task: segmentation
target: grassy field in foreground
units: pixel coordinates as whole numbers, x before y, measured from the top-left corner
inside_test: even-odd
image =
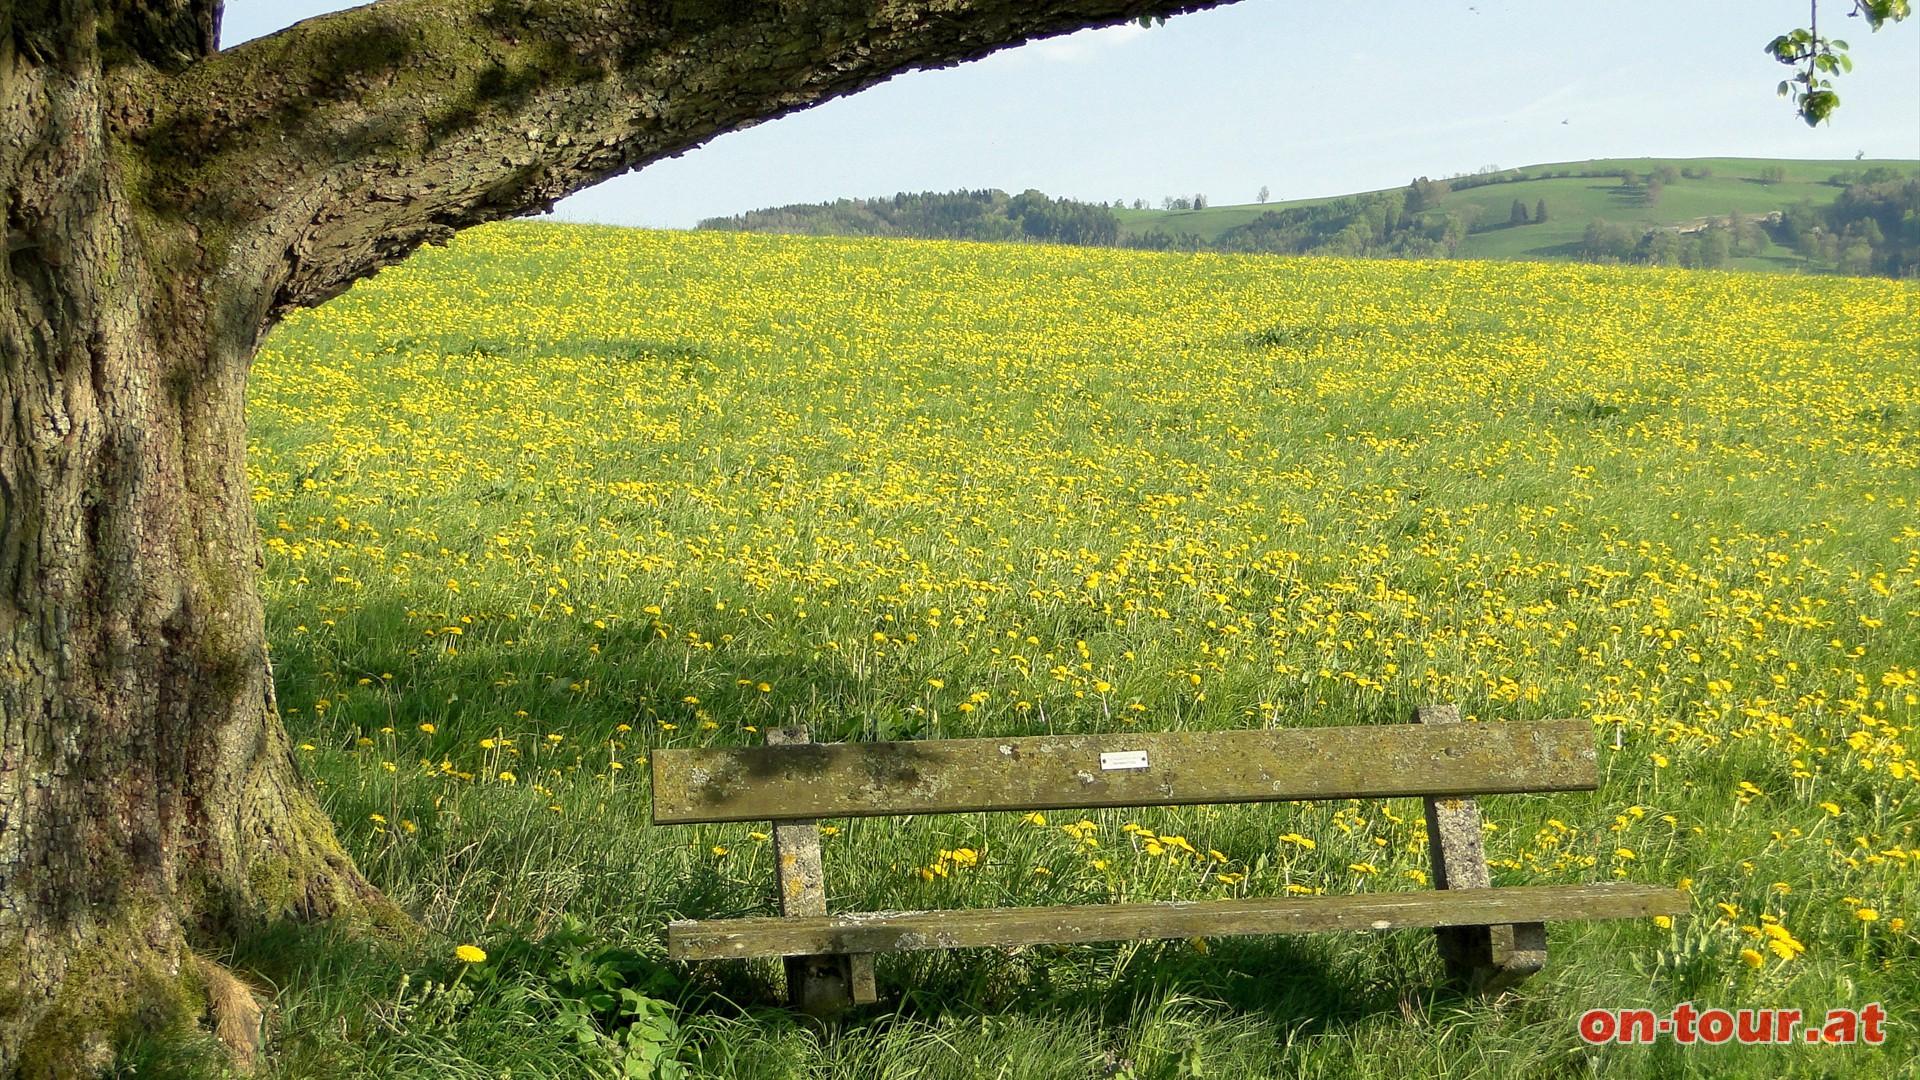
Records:
[[[253,373],[251,456],[280,703],[303,760],[360,865],[431,931],[423,943],[379,946],[281,927],[226,959],[277,990],[276,1074],[285,1077],[613,1077],[662,1046],[693,1075],[726,1077],[1811,1076],[1911,1074],[1920,1008],[1914,722],[1920,711],[1920,289],[1891,282],[1483,263],[1353,262],[514,225],[466,233],[277,330]],[[798,721],[840,739],[1397,721],[1439,699],[1482,721],[1570,716],[1592,720],[1604,778],[1597,793],[1486,799],[1498,883],[1682,882],[1697,899],[1688,919],[1553,926],[1551,966],[1514,998],[1475,1003],[1445,991],[1429,933],[896,955],[881,962],[882,1004],[820,1033],[778,1011],[774,964],[677,967],[663,961],[663,921],[774,910],[765,826],[650,827],[645,761],[653,746],[753,743],[766,725]],[[835,822],[825,852],[835,910],[1416,889],[1427,867],[1417,801],[1101,813],[1043,822],[1006,815]],[[1589,1007],[1674,1006],[1887,1007],[1886,1048],[1584,1047],[1574,1022]],[[141,1077],[192,1072],[191,1047],[149,1044],[128,1058]]]
[[[1588,223],[1596,220],[1633,227],[1637,231],[1656,226],[1689,226],[1736,211],[1758,218],[1811,198],[1819,206],[1829,205],[1842,189],[1829,183],[1833,176],[1885,166],[1908,176],[1920,174],[1920,162],[1908,160],[1811,160],[1724,158],[1651,159],[1637,157],[1527,166],[1531,179],[1466,187],[1447,196],[1442,207],[1461,213],[1471,208],[1480,224],[1461,244],[1459,258],[1573,262]],[[1328,199],[1309,199],[1265,204],[1223,205],[1196,211],[1117,210],[1125,236],[1158,230],[1216,239],[1227,229],[1253,221],[1266,211],[1323,203]],[[1639,189],[1624,189],[1617,178],[1605,176],[1549,176],[1557,172],[1632,170],[1641,178],[1665,165],[1703,175],[1667,185],[1656,203],[1648,205]],[[1791,250],[1768,242],[1762,251],[1733,260],[1735,269],[1791,271],[1801,268],[1805,259]],[[1540,200],[1548,203],[1549,221],[1509,227],[1509,210],[1517,198],[1532,212]],[[1783,172],[1778,182],[1761,183],[1762,171],[1772,167]]]

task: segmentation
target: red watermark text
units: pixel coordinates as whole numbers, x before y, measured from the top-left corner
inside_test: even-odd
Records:
[[[1737,1043],[1745,1045],[1801,1043],[1847,1045],[1879,1045],[1884,1042],[1886,1013],[1880,1003],[1871,1003],[1857,1010],[1842,1008],[1808,1014],[1796,1009],[1697,1009],[1690,1001],[1676,1006],[1670,1016],[1662,1017],[1647,1009],[1591,1009],[1578,1020],[1579,1035],[1589,1043],[1651,1043],[1665,1037],[1680,1045]]]

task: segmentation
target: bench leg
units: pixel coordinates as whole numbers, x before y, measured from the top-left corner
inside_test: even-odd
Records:
[[[870,1004],[877,1000],[872,955],[791,956],[784,960],[789,1002],[798,1011],[816,1017],[831,1017],[856,1004]],[[828,912],[818,828],[812,820],[774,821],[772,829],[781,908],[783,916],[822,916]],[[804,726],[768,730],[766,740],[769,745],[807,744],[812,740]]]
[[[1440,954],[1446,966],[1449,979],[1473,995],[1491,995],[1515,987],[1545,966],[1547,953],[1544,923],[1435,928]]]
[[[1449,978],[1473,994],[1492,994],[1514,987],[1543,968],[1546,962],[1546,941],[1544,924],[1530,923],[1513,925],[1438,927],[1435,934]],[[1488,888],[1492,883],[1485,859],[1481,818],[1474,798],[1428,798],[1424,802],[1436,887],[1445,890]],[[1450,705],[1420,707],[1415,720],[1426,725],[1461,723],[1457,708]]]

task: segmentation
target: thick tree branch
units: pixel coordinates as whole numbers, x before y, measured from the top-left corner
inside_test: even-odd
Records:
[[[153,108],[132,110],[128,123],[144,162],[148,205],[197,226],[227,257],[235,282],[257,282],[266,292],[235,298],[230,318],[267,323],[290,308],[316,304],[421,245],[475,224],[544,209],[571,192],[754,123],[866,87],[907,69],[949,65],[1032,39],[1086,27],[1213,6],[1222,0],[713,0],[386,0],[308,22],[211,57],[164,83]]]

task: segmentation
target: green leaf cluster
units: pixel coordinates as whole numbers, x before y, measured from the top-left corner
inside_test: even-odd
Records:
[[[1775,37],[1764,50],[1779,62],[1797,70],[1793,76],[1778,83],[1778,96],[1793,99],[1798,115],[1812,127],[1828,121],[1841,102],[1830,77],[1851,71],[1853,64],[1847,53],[1850,47],[1845,40],[1825,38],[1818,31],[1819,0],[1813,0],[1811,7],[1811,26]],[[1910,0],[1855,0],[1850,16],[1864,18],[1870,28],[1876,32],[1888,23],[1901,21],[1911,15]]]
[[[688,1042],[675,1018],[676,1007],[666,1000],[679,986],[671,970],[635,950],[600,941],[581,923],[570,919],[534,942],[517,937],[490,947],[491,961],[461,969],[457,979],[439,984],[429,980],[415,1010],[420,1019],[446,1026],[474,1002],[483,997],[557,1033],[601,1074],[624,1080],[682,1080],[687,1074],[683,1059]]]

